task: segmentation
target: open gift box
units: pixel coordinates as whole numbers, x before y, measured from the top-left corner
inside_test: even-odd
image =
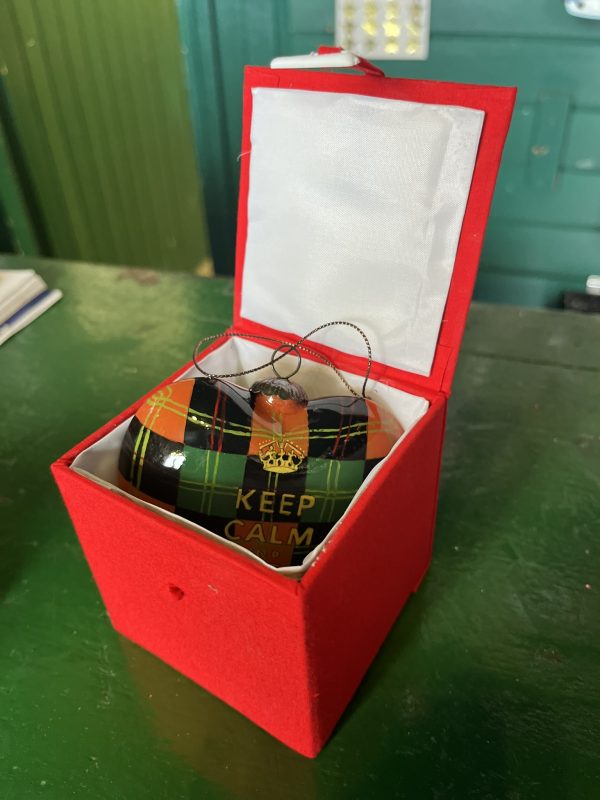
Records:
[[[233,331],[293,340],[328,319],[347,319],[363,327],[373,344],[374,360],[368,394],[396,415],[406,433],[360,488],[341,520],[301,567],[272,568],[237,544],[118,489],[116,475],[119,444],[139,401],[59,459],[52,468],[114,628],[225,701],[293,749],[314,757],[324,744],[409,595],[416,590],[430,563],[447,402],[475,277],[496,176],[514,102],[514,89],[385,78],[377,68],[350,54],[331,54],[279,60],[272,67],[246,69]],[[334,362],[353,386],[359,389],[368,365],[352,330],[331,328],[312,346]],[[210,372],[238,371],[262,363],[271,351],[257,340],[226,339],[202,352],[201,363]],[[300,380],[312,397],[341,393],[336,375],[317,360],[306,359]],[[363,75],[296,69],[307,66],[357,66]],[[161,384],[195,373],[191,363]]]

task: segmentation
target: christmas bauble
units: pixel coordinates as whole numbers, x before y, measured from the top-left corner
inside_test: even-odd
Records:
[[[120,486],[137,497],[174,512],[247,549],[274,566],[298,565],[323,540],[335,522],[340,518],[368,473],[390,450],[403,431],[397,420],[370,400],[350,395],[309,400],[301,386],[287,379],[274,378],[256,383],[250,390],[222,380],[197,378],[177,381],[156,392],[138,410],[125,435],[119,459]]]

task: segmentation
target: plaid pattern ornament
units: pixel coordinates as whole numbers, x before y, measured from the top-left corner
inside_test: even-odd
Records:
[[[275,567],[298,565],[323,539],[344,512],[365,477],[390,450],[403,431],[398,422],[369,399],[348,395],[309,400],[301,386],[283,377],[257,382],[250,391],[227,381],[200,377],[177,381],[156,392],[139,408],[124,437],[119,460],[119,485],[134,496],[174,512],[247,549]]]

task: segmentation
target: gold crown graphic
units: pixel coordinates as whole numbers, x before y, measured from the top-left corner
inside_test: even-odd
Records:
[[[259,447],[259,455],[263,468],[267,471],[278,473],[291,473],[297,471],[305,456],[301,449],[290,442],[277,442],[273,440],[265,443]]]

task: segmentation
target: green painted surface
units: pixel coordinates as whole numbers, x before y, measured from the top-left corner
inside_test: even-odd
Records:
[[[176,0],[187,69],[190,105],[196,140],[197,157],[200,164],[208,197],[207,210],[215,267],[220,273],[234,274],[235,242],[242,108],[242,73],[244,65],[266,63],[271,56],[284,50],[285,4],[282,0],[225,0]]]
[[[31,255],[37,255],[39,251],[35,230],[30,217],[26,202],[20,183],[3,125],[2,115],[0,113],[0,251],[5,250],[16,253]],[[0,85],[0,94],[3,89]]]
[[[558,305],[563,290],[583,288],[587,275],[599,270],[600,180],[600,24],[568,16],[559,0],[506,0],[500,4],[491,0],[436,0],[432,5],[432,37],[428,62],[380,62],[388,75],[519,86],[519,98],[499,178],[476,295],[482,298],[532,305]],[[197,130],[216,122],[228,134],[217,142],[208,126],[198,143],[202,164],[214,163],[216,148],[228,171],[226,183],[219,172],[212,173],[206,187],[220,196],[220,223],[232,242],[235,223],[237,165],[235,160],[239,150],[242,72],[244,63],[266,64],[276,55],[307,52],[333,42],[334,4],[329,0],[255,0],[251,5],[234,0],[196,4],[189,0],[179,0],[180,17],[186,36],[188,58],[209,58],[217,89],[209,95],[201,93],[193,78],[190,85]],[[216,260],[219,271],[232,271],[230,258]],[[589,245],[592,240],[597,251],[590,270]],[[508,229],[517,231],[508,244],[502,235]],[[525,255],[534,250],[537,258],[530,262]],[[514,243],[518,237],[521,245],[516,255]],[[203,24],[210,13],[211,27]]]
[[[208,236],[194,152],[175,8],[170,0],[141,0],[85,2],[78,0],[1,0],[0,5],[0,64],[20,144],[49,240],[49,253],[58,257],[192,270],[209,257]]]
[[[261,798],[363,800],[367,798],[521,800],[587,800],[596,796],[600,778],[600,631],[598,538],[600,453],[598,340],[600,317],[482,305],[473,306],[450,405],[434,556],[429,574],[400,617],[326,748],[315,762],[296,755],[217,700],[112,630],[47,467],[50,462],[188,359],[195,339],[222,329],[231,318],[232,284],[224,278],[206,282],[191,276],[7,258],[1,266],[32,266],[66,294],[60,303],[0,348],[0,395],[2,402],[0,517],[0,796],[5,800],[80,798],[84,800],[165,800]]]

